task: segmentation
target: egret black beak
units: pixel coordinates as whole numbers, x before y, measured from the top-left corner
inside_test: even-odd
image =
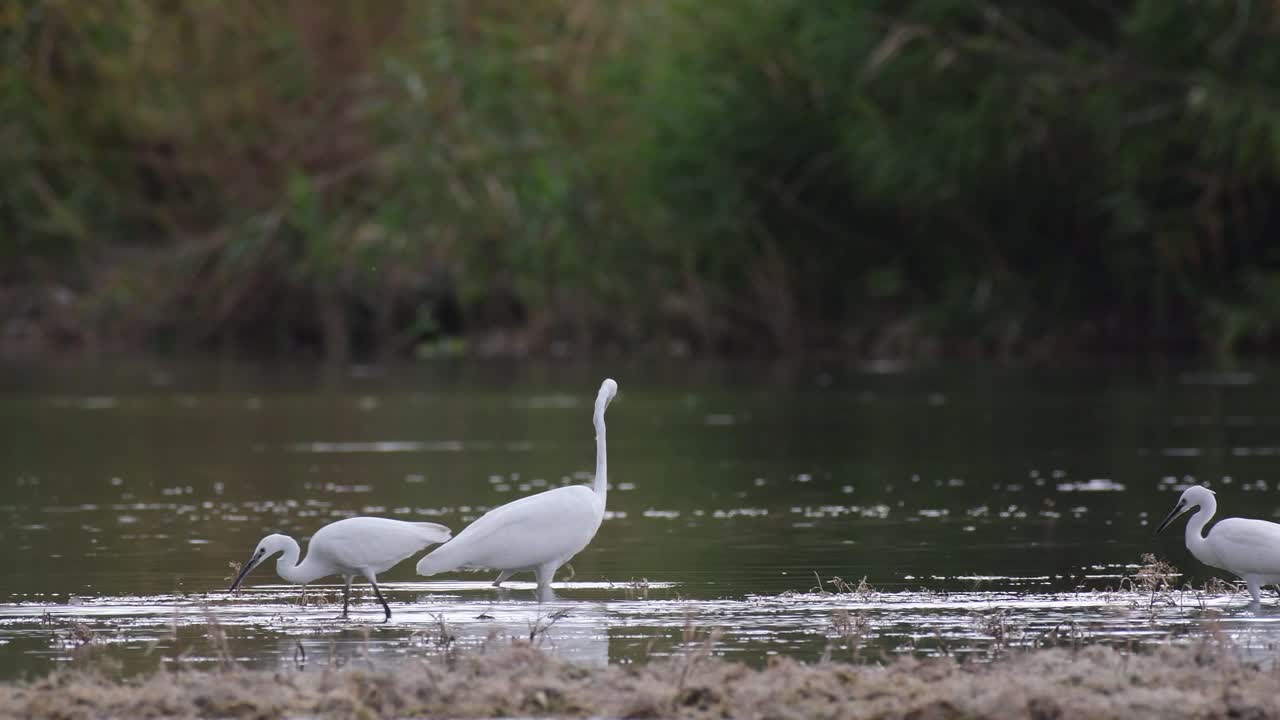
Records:
[[[1165,518],[1158,527],[1154,533],[1158,535],[1176,518],[1185,510],[1185,501],[1180,500],[1169,514]]]
[[[229,592],[234,592],[240,585],[243,580],[254,567],[261,562],[263,554],[261,551],[256,551],[244,564],[229,589]]]

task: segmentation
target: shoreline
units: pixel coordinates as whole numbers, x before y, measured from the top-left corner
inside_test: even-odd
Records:
[[[1280,718],[1280,694],[1275,693],[1277,670],[1248,662],[1228,643],[1209,641],[1139,653],[1098,646],[1017,651],[990,662],[963,662],[950,658],[901,658],[882,666],[831,662],[805,664],[779,655],[759,669],[708,655],[706,646],[693,647],[684,656],[647,663],[590,668],[552,657],[524,642],[415,661],[382,672],[356,668],[303,671],[242,670],[231,666],[221,670],[183,670],[122,679],[91,670],[59,671],[39,679],[0,684],[0,716],[88,718],[100,717],[407,717],[411,716],[686,717],[1000,718],[1211,717]]]

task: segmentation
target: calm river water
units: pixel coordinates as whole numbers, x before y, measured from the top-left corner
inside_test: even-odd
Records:
[[[1280,637],[1275,600],[1254,611],[1240,592],[1148,594],[1128,582],[1147,551],[1172,562],[1196,588],[1213,576],[1182,547],[1181,523],[1160,538],[1151,533],[1187,482],[1210,484],[1226,514],[1274,519],[1280,510],[1280,366],[1214,371],[1177,363],[1137,360],[1049,369],[961,363],[894,372],[823,363],[786,365],[433,363],[342,370],[135,361],[92,367],[4,367],[0,390],[0,679],[35,674],[69,663],[115,663],[126,672],[185,663],[305,666],[397,662],[454,648],[521,639],[586,663],[644,661],[710,639],[716,652],[757,663],[770,654],[875,658],[904,652],[992,654],[1020,644],[1177,642],[1224,631],[1263,653]],[[603,377],[617,378],[621,392],[608,413],[611,483],[608,518],[548,603],[535,602],[529,575],[503,593],[487,587],[495,572],[417,578],[410,560],[383,576],[395,618],[386,625],[367,590],[346,622],[337,620],[335,585],[311,586],[305,602],[266,565],[250,576],[246,593],[227,595],[231,570],[267,532],[287,532],[302,541],[326,521],[363,514],[435,521],[459,530],[488,508],[552,486],[589,481],[595,461],[590,404]]]

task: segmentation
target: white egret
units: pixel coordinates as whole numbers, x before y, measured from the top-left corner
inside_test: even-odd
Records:
[[[1204,564],[1233,573],[1244,580],[1254,602],[1260,602],[1262,586],[1280,583],[1280,524],[1256,519],[1226,518],[1216,523],[1206,536],[1202,531],[1216,512],[1216,497],[1214,492],[1201,486],[1191,486],[1184,491],[1173,509],[1156,530],[1157,535],[1176,518],[1193,509],[1197,509],[1188,520],[1185,531],[1185,543],[1192,555]]]
[[[593,419],[596,435],[596,467],[593,486],[580,485],[560,487],[522,498],[490,510],[461,531],[454,539],[434,550],[417,562],[417,573],[428,576],[456,569],[495,569],[501,571],[493,586],[498,587],[515,572],[534,571],[540,593],[547,593],[556,570],[590,543],[604,518],[607,489],[607,465],[605,411],[617,392],[617,382],[606,378],[600,387],[594,407]]]
[[[450,529],[442,525],[426,522],[411,522],[375,517],[356,517],[339,520],[320,528],[311,539],[306,557],[299,563],[300,547],[294,539],[282,534],[268,535],[259,542],[249,560],[245,562],[230,588],[233,593],[251,570],[277,553],[283,553],[277,562],[277,573],[287,582],[304,585],[325,576],[340,575],[344,581],[342,617],[347,617],[350,588],[353,577],[359,575],[368,580],[385,612],[385,620],[390,620],[391,612],[377,585],[376,576],[432,544],[446,542],[451,536]]]

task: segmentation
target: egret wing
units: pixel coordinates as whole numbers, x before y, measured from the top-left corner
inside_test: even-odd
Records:
[[[570,557],[588,544],[598,528],[602,517],[596,506],[599,501],[592,490],[584,486],[570,486],[547,491],[520,499],[494,509],[472,523],[448,543],[438,548],[418,563],[419,574],[433,574],[459,568],[529,569],[552,560]]]
[[[1238,574],[1256,574],[1273,575],[1280,574],[1280,524],[1255,519],[1229,518],[1218,522],[1211,530],[1208,537],[1218,558],[1226,568]]]
[[[408,522],[385,518],[357,517],[338,521],[322,528],[311,540],[309,552],[323,552],[339,566],[377,573],[382,572],[431,545],[449,540],[451,533],[448,528],[434,523]]]

